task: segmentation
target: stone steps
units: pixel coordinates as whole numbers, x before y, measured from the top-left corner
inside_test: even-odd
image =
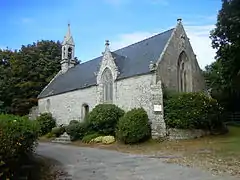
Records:
[[[57,138],[56,138],[50,142],[57,143],[62,143],[66,144],[71,142],[70,137],[66,132],[64,134]]]

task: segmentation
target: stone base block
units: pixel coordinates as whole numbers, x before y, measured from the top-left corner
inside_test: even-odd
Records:
[[[210,132],[199,129],[176,129],[172,128],[167,130],[168,132],[168,139],[171,140],[176,140],[193,139],[198,138],[209,135],[210,133]]]

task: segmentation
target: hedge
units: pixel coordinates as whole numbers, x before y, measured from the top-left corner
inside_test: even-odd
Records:
[[[53,130],[51,129],[55,127],[56,127],[56,120],[52,117],[51,113],[44,113],[40,114],[40,116],[36,118],[36,122],[37,120],[40,126],[40,131],[41,135],[45,135]]]
[[[203,93],[199,92],[195,92],[191,93],[185,93],[175,94],[171,96],[168,95],[167,99],[164,100],[164,111],[165,121],[168,128],[191,129],[197,129],[210,130],[210,131],[224,127],[223,126],[223,122],[221,118],[222,114],[222,109],[215,99],[209,97]]]
[[[19,169],[18,165],[21,164],[21,160],[26,156],[26,154],[33,152],[35,147],[39,132],[39,126],[37,122],[36,121],[32,121],[25,117],[21,117],[12,115],[8,115],[0,114],[0,163],[1,161],[0,166],[1,170],[0,175],[0,179],[4,179],[9,178],[15,175],[15,174]]]

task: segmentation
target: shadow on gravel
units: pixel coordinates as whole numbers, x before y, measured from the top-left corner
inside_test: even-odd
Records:
[[[63,165],[58,161],[54,159],[52,159],[48,157],[41,156],[37,154],[35,154],[34,157],[34,167],[31,171],[29,175],[29,180],[72,180],[71,176],[67,173]]]

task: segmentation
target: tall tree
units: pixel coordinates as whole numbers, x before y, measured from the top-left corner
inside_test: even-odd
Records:
[[[8,112],[10,111],[11,101],[14,94],[13,87],[14,84],[12,80],[12,76],[10,62],[15,56],[16,54],[17,53],[9,50],[0,50],[0,96],[1,108],[1,112]]]
[[[239,100],[240,96],[240,0],[222,0],[222,7],[218,14],[217,22],[216,24],[216,28],[211,32],[211,36],[213,48],[217,49],[216,60],[219,66],[219,72],[221,75],[221,83],[224,93],[227,93],[229,96],[229,100],[232,101],[232,105],[234,106],[234,100]]]
[[[50,81],[60,69],[61,51],[61,46],[60,42],[48,41],[43,40],[36,43],[30,44],[26,46],[22,46],[20,50],[14,52],[6,50],[4,51],[0,51],[0,85],[2,82],[3,85],[0,89],[0,101],[2,101],[5,108],[10,113],[21,115],[26,115],[31,107],[37,104],[37,96],[41,91]]]

